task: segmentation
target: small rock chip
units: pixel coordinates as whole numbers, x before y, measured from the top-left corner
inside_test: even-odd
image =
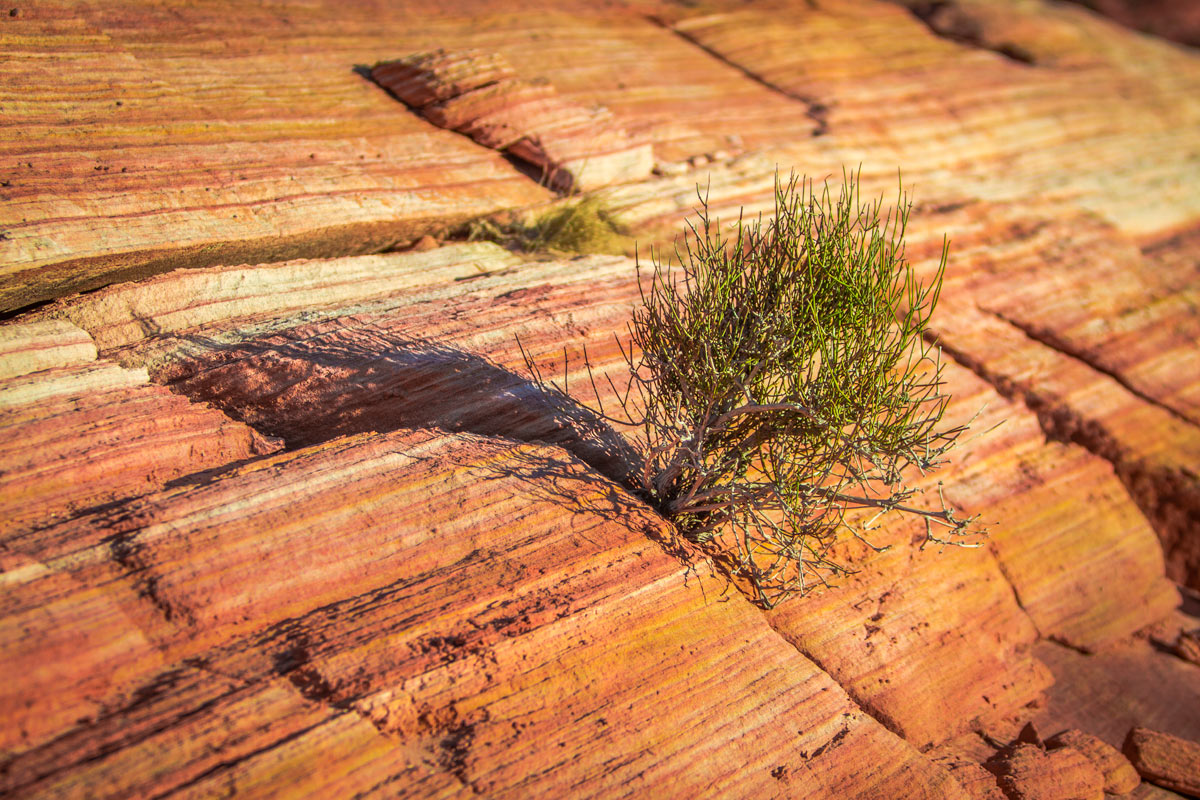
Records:
[[[542,169],[548,184],[560,190],[585,189],[646,177],[653,168],[653,151],[649,143],[632,141],[607,108],[583,106],[560,99],[554,86],[544,81],[521,79],[502,56],[474,50],[452,51],[434,50],[374,65],[370,78],[435,125],[460,132],[486,147],[501,150]]]
[[[665,177],[672,177],[685,174],[688,170],[688,164],[685,162],[657,162],[653,169],[654,174]]]
[[[1051,751],[1046,751],[1034,744],[1018,743],[1001,750],[983,766],[995,775],[1001,789],[1009,800],[1103,800],[1104,779],[1100,771],[1083,755],[1072,748],[1066,747]]]
[[[975,759],[950,747],[942,746],[926,753],[932,762],[946,770],[960,785],[972,800],[1005,800],[1005,796],[999,789],[996,776],[983,768]]]
[[[1036,745],[1040,748],[1045,749],[1045,744],[1042,739],[1033,723],[1034,722],[1027,722],[1020,731],[1017,737],[1016,742]]]
[[[1185,740],[1165,733],[1143,728],[1133,728],[1128,734],[1123,747],[1124,752],[1142,778],[1165,788],[1200,796],[1200,743]]]
[[[433,236],[426,234],[418,239],[410,245],[409,250],[419,252],[436,249],[440,246],[438,241]]]
[[[1116,749],[1097,737],[1075,729],[1061,732],[1047,740],[1046,745],[1051,751],[1064,747],[1069,747],[1081,753],[1097,767],[1104,777],[1104,791],[1114,794],[1126,794],[1137,788],[1141,781],[1132,764]]]
[[[1175,652],[1179,657],[1196,665],[1200,665],[1200,629],[1181,633],[1174,647]]]

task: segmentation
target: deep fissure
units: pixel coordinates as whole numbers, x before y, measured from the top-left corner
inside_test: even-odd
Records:
[[[1158,536],[1170,569],[1175,563],[1175,580],[1193,588],[1200,583],[1200,563],[1194,563],[1176,553],[1176,545],[1200,529],[1200,481],[1182,471],[1154,467],[1130,457],[1126,450],[1098,421],[1084,418],[1062,399],[1043,395],[991,370],[980,361],[941,338],[934,332],[928,337],[953,360],[985,381],[1004,397],[1018,400],[1036,416],[1040,427],[1048,440],[1079,446],[1110,463],[1129,495]],[[1091,366],[1067,352],[1052,348],[1063,356]],[[1044,347],[1049,345],[1029,337]],[[1019,326],[1013,328],[1028,336]]]

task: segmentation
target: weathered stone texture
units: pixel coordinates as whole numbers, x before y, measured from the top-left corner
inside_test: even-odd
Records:
[[[984,49],[944,39],[902,7],[862,0],[702,15],[672,7],[627,9],[544,3],[533,16],[464,5],[351,4],[256,7],[218,3],[165,13],[142,6],[96,6],[60,0],[5,18],[4,121],[0,152],[7,159],[0,259],[12,280],[2,302],[7,309],[74,290],[181,266],[366,252],[444,229],[470,215],[539,202],[548,194],[501,158],[407,112],[353,69],[417,52],[475,50],[509,63],[518,76],[549,81],[564,102],[580,108],[607,107],[637,153],[648,145],[663,166],[694,165],[681,186],[686,211],[697,183],[719,182],[732,157],[747,151],[768,152],[766,162],[823,176],[861,162],[869,176],[893,184],[896,167],[921,184],[924,198],[964,195],[994,199],[1066,195],[1132,232],[1149,235],[1187,223],[1200,215],[1194,149],[1200,79],[1194,58],[1168,45],[1132,36],[1080,10],[1039,2],[960,5],[981,32]],[[985,49],[990,36],[1032,55],[1034,67]]]
[[[1192,741],[1200,740],[1200,719],[1193,710],[1200,706],[1200,676],[1195,666],[1156,648],[1147,641],[1136,639],[1109,647],[1092,655],[1086,655],[1054,643],[1044,642],[1035,645],[1034,653],[1056,675],[1056,684],[1047,691],[1047,704],[1038,717],[1038,724],[1046,730],[1078,729],[1098,737],[1114,748],[1121,748],[1130,729],[1141,725]]]
[[[1079,752],[1068,747],[1047,751],[1033,744],[1017,744],[1006,749],[985,764],[986,768],[997,776],[1000,787],[1009,800],[1104,800],[1104,779],[1098,768]]]
[[[1200,743],[1189,741],[1163,732],[1138,727],[1130,731],[1123,748],[1136,770],[1142,777],[1159,785],[1193,795],[1200,795]]]
[[[934,763],[946,769],[963,787],[965,792],[974,800],[1005,800],[1005,796],[999,786],[996,776],[987,770],[975,759],[948,746],[943,746],[926,752]]]
[[[1187,50],[1131,34],[1079,8],[1036,0],[887,3],[868,0],[742,5],[540,3],[507,12],[487,3],[211,3],[173,6],[45,0],[0,17],[0,311],[55,300],[0,327],[0,795],[19,797],[240,796],[764,796],[996,798],[1001,777],[1009,797],[1089,797],[1130,782],[1092,735],[1117,748],[1132,725],[1198,740],[1196,667],[1130,634],[1165,618],[1180,598],[1164,574],[1200,586],[1200,375],[1197,259],[1200,254],[1200,59]],[[892,520],[871,534],[882,554],[851,538],[838,552],[855,574],[764,615],[627,489],[632,433],[533,385],[517,342],[580,403],[612,405],[626,369],[617,346],[639,294],[633,262],[622,257],[528,260],[488,243],[437,245],[458,222],[494,211],[537,212],[554,194],[490,147],[539,164],[587,168],[619,155],[600,197],[640,243],[670,243],[702,190],[722,220],[769,211],[777,169],[823,178],[860,164],[864,196],[893,195],[898,175],[918,193],[907,246],[922,276],[948,233],[952,255],[934,325],[945,354],[950,423],[981,414],[947,469],[921,485],[992,530],[980,550],[921,550],[922,527]],[[980,767],[1032,715],[1044,730],[1078,729],[1048,750],[1026,743]],[[434,120],[478,139],[435,127],[366,78],[370,64],[392,61],[376,75]],[[394,59],[441,49],[447,60],[405,72]]]
[[[371,274],[393,281],[397,290],[385,297],[356,277],[368,267],[361,258],[345,260],[344,281],[306,261],[274,266],[275,293],[240,284],[234,269],[186,271],[102,291],[46,310],[108,333],[113,356],[127,363],[150,363],[156,378],[298,446],[365,431],[430,426],[524,439],[554,441],[618,480],[631,463],[621,437],[580,413],[564,414],[528,383],[516,336],[548,376],[562,376],[564,329],[569,330],[567,386],[581,402],[596,404],[581,354],[586,345],[607,409],[615,400],[604,376],[619,380],[624,366],[612,334],[620,332],[638,295],[632,263],[610,257],[518,265],[492,245],[369,258]],[[986,383],[950,363],[946,372],[955,401],[947,422],[966,421],[987,405],[975,431],[999,428],[969,441],[955,457],[948,499],[967,513],[983,513],[994,534],[988,551],[913,552],[919,528],[896,524],[883,534],[896,549],[875,559],[848,551],[859,573],[834,590],[786,605],[770,617],[773,626],[834,676],[864,707],[894,730],[921,744],[943,741],[979,722],[1013,713],[1035,700],[1052,679],[1027,650],[1040,634],[1094,648],[1157,620],[1177,602],[1163,572],[1155,538],[1103,461],[1076,447],[1043,444],[1036,417],[993,393]],[[336,305],[297,316],[293,310],[317,273]],[[227,288],[194,312],[185,307],[193,292],[175,287],[207,286],[218,277]],[[164,321],[160,332],[144,339],[124,308]],[[1092,498],[1085,510],[1060,500],[1087,485]],[[1122,564],[1123,580],[1114,583],[1097,564]],[[187,333],[188,322],[205,326],[212,341]]]
[[[0,435],[0,532],[0,541],[93,506],[124,499],[153,490],[178,477],[277,450],[281,443],[202,405],[196,405],[161,386],[149,384],[145,368],[126,369],[96,355],[96,346],[85,331],[65,321],[46,321],[0,326]]]
[[[1066,730],[1047,740],[1046,745],[1051,750],[1061,747],[1069,747],[1086,757],[1102,773],[1104,780],[1104,791],[1113,794],[1127,794],[1137,788],[1141,781],[1137,773],[1126,757],[1120,752],[1099,738],[1078,730]]]
[[[728,595],[702,562],[689,567],[665,551],[673,533],[629,496],[559,450],[432,431],[343,438],[259,461],[199,484],[183,485],[46,531],[44,542],[62,542],[69,531],[102,528],[115,534],[111,556],[129,573],[108,585],[145,587],[141,598],[101,590],[98,596],[119,607],[139,604],[156,659],[130,658],[131,673],[109,672],[107,693],[98,694],[86,678],[99,655],[94,650],[60,651],[57,703],[103,700],[77,719],[51,717],[16,702],[2,786],[10,792],[116,796],[174,791],[203,795],[218,788],[419,794],[466,788],[493,796],[630,796],[648,790],[741,796],[748,791],[934,798],[964,796],[950,777],[859,710],[831,679],[779,638],[745,600]],[[63,599],[76,616],[34,620],[32,627],[70,639],[88,619],[85,558],[51,558],[43,581],[67,581]],[[46,652],[43,638],[27,636],[6,641],[5,652],[30,659]],[[44,698],[26,672],[16,674],[10,691]],[[125,641],[144,645],[136,611],[126,620]],[[90,561],[103,561],[107,542],[90,549]],[[33,720],[58,736],[31,735]],[[44,559],[35,540],[23,549]]]
[[[566,192],[594,189],[609,184],[647,178],[654,162],[650,143],[633,143],[606,108],[587,109],[560,99],[552,85],[521,80],[501,56],[471,50],[449,53],[441,50],[377,64],[371,71],[372,78],[436,125],[463,133],[484,146],[505,151],[537,167],[548,184]]]
[[[1151,233],[1191,222],[1200,214],[1200,198],[1193,189],[1200,168],[1191,156],[1200,115],[1200,66],[1194,56],[1168,44],[1132,35],[1078,8],[1042,2],[958,1],[950,5],[978,32],[974,42],[948,39],[900,6],[856,0],[830,0],[814,7],[794,6],[686,16],[673,29],[821,116],[827,129],[825,136],[787,148],[799,168],[822,162],[818,177],[843,164],[862,164],[868,173],[889,178],[893,190],[897,167],[909,182],[918,182],[927,201],[940,192],[993,200],[1069,195],[1074,203],[1098,212],[1128,232]],[[1014,52],[1024,53],[1033,64],[1011,57]]]

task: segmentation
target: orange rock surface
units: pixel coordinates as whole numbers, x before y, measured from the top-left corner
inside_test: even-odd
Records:
[[[96,355],[96,347],[88,333],[62,320],[3,326],[0,330],[0,464],[0,516],[10,534],[45,525],[48,521],[147,492],[181,476],[276,451],[281,443],[202,405],[196,405],[158,385],[150,384],[145,369],[126,369]]]
[[[295,318],[292,296],[311,279],[314,263],[302,262],[273,266],[276,293],[264,295],[230,268],[186,271],[106,290],[43,311],[109,332],[113,358],[152,364],[155,377],[296,446],[366,431],[425,426],[555,442],[620,480],[622,440],[569,423],[526,380],[516,336],[552,375],[562,367],[561,328],[572,329],[567,380],[581,401],[596,403],[581,357],[585,344],[598,376],[623,369],[614,340],[638,292],[631,262],[614,257],[514,265],[508,253],[487,244],[420,253],[371,258],[375,276],[390,275],[397,292],[381,298],[357,277],[361,259],[347,259],[344,282],[324,286],[339,304]],[[1002,427],[963,446],[950,499],[968,512],[986,512],[994,532],[989,551],[915,552],[907,545],[917,531],[903,526],[886,534],[900,546],[874,559],[851,553],[863,570],[836,589],[790,603],[767,616],[774,628],[832,675],[887,727],[921,745],[936,743],[1034,702],[1053,678],[1028,650],[1041,634],[1090,649],[1133,632],[1166,614],[1176,603],[1152,532],[1103,460],[1077,447],[1039,443],[1040,428],[1033,414],[1006,401],[970,373],[950,365],[947,372],[955,398],[952,415],[965,421],[987,403],[977,428]],[[199,323],[215,338],[201,341],[170,321],[191,319],[176,304],[217,278],[235,289],[214,295]],[[1082,483],[1094,497],[1083,517],[1074,503],[1055,504],[1046,500]],[[129,316],[164,318],[158,333],[144,338]],[[1114,564],[1125,570],[1118,587],[1098,564]],[[1008,480],[997,479],[997,463],[1021,465]]]
[[[1137,726],[1196,741],[1200,674],[1153,632],[1197,630],[1200,581],[1200,54],[1129,31],[1078,6],[1034,0],[609,3],[541,2],[510,10],[486,3],[206,3],[174,7],[50,0],[0,13],[0,565],[0,797],[321,796],[972,798],[1089,796],[1134,784],[1114,748]],[[777,170],[823,178],[860,170],[864,197],[914,189],[907,253],[927,278],[946,234],[952,252],[933,328],[944,355],[949,424],[975,420],[947,468],[916,483],[990,529],[978,549],[923,547],[924,527],[888,518],[862,542],[851,537],[834,552],[852,573],[765,613],[630,488],[636,430],[604,421],[628,372],[619,347],[639,296],[638,269],[627,256],[526,254],[466,237],[509,219],[534,219],[561,198],[530,167],[566,170],[642,246],[670,245],[701,194],[722,221],[769,211]],[[1044,747],[1016,734],[1028,720],[1067,736]],[[557,397],[531,382],[523,352],[568,395]]]
[[[1069,747],[1084,755],[1104,775],[1104,791],[1111,794],[1127,794],[1138,787],[1140,779],[1127,758],[1114,748],[1096,737],[1077,730],[1067,730],[1055,735],[1045,742],[1048,748]]]
[[[292,791],[459,794],[465,789],[494,796],[640,794],[646,786],[673,793],[771,791],[953,797],[960,791],[951,778],[856,707],[832,680],[778,637],[746,600],[728,595],[703,563],[689,565],[671,554],[672,531],[625,493],[558,449],[432,431],[348,437],[258,461],[203,484],[179,485],[116,510],[78,518],[19,543],[20,551],[44,562],[35,581],[76,587],[75,620],[49,611],[26,629],[76,640],[96,611],[78,606],[89,568],[129,571],[101,594],[118,613],[126,605],[125,634],[147,634],[155,659],[135,658],[100,691],[85,681],[100,654],[88,648],[63,655],[25,703],[12,703],[3,788],[12,793],[120,795],[175,791],[203,795],[223,787],[254,794],[289,786]],[[47,655],[44,639],[9,629],[6,654]],[[72,534],[100,527],[113,535],[85,551],[60,553]],[[57,715],[79,714],[66,739],[31,736],[30,725],[53,725]]]
[[[1141,775],[1156,784],[1192,795],[1200,791],[1200,743],[1185,740],[1157,731],[1136,727],[1130,731],[1123,749]]]
[[[436,125],[463,133],[482,145],[504,151],[539,169],[545,183],[566,192],[597,188],[615,182],[626,182],[647,177],[654,163],[649,143],[632,144],[626,131],[614,125],[611,113],[602,108],[587,109],[560,100],[553,86],[518,79],[514,70],[500,56],[471,51],[452,53],[437,51],[411,55],[399,60],[383,62],[372,69],[371,78]]]
[[[1009,800],[1104,800],[1104,781],[1100,770],[1081,753],[1069,747],[1047,751],[1033,744],[1018,744],[1003,751],[984,765],[997,776],[1000,786]]]

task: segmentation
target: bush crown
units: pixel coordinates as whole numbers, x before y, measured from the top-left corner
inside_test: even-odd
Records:
[[[907,506],[915,491],[904,484],[904,473],[938,468],[964,427],[940,427],[949,397],[944,394],[939,350],[925,339],[948,259],[945,242],[934,280],[922,286],[905,257],[903,241],[911,207],[902,191],[896,210],[883,214],[881,201],[861,202],[857,175],[847,175],[838,196],[794,176],[776,182],[774,215],[766,221],[740,219],[728,236],[711,217],[703,193],[696,220],[689,223],[673,265],[651,252],[651,272],[630,327],[631,345],[625,354],[633,379],[620,401],[628,419],[611,421],[638,425],[642,461],[636,481],[640,492],[697,542],[710,543],[733,576],[749,585],[754,602],[769,608],[843,570],[828,554],[842,530],[863,536],[846,522],[847,513],[858,508],[914,514],[924,518],[927,542],[964,545],[974,519],[959,519],[943,501],[936,511]]]

